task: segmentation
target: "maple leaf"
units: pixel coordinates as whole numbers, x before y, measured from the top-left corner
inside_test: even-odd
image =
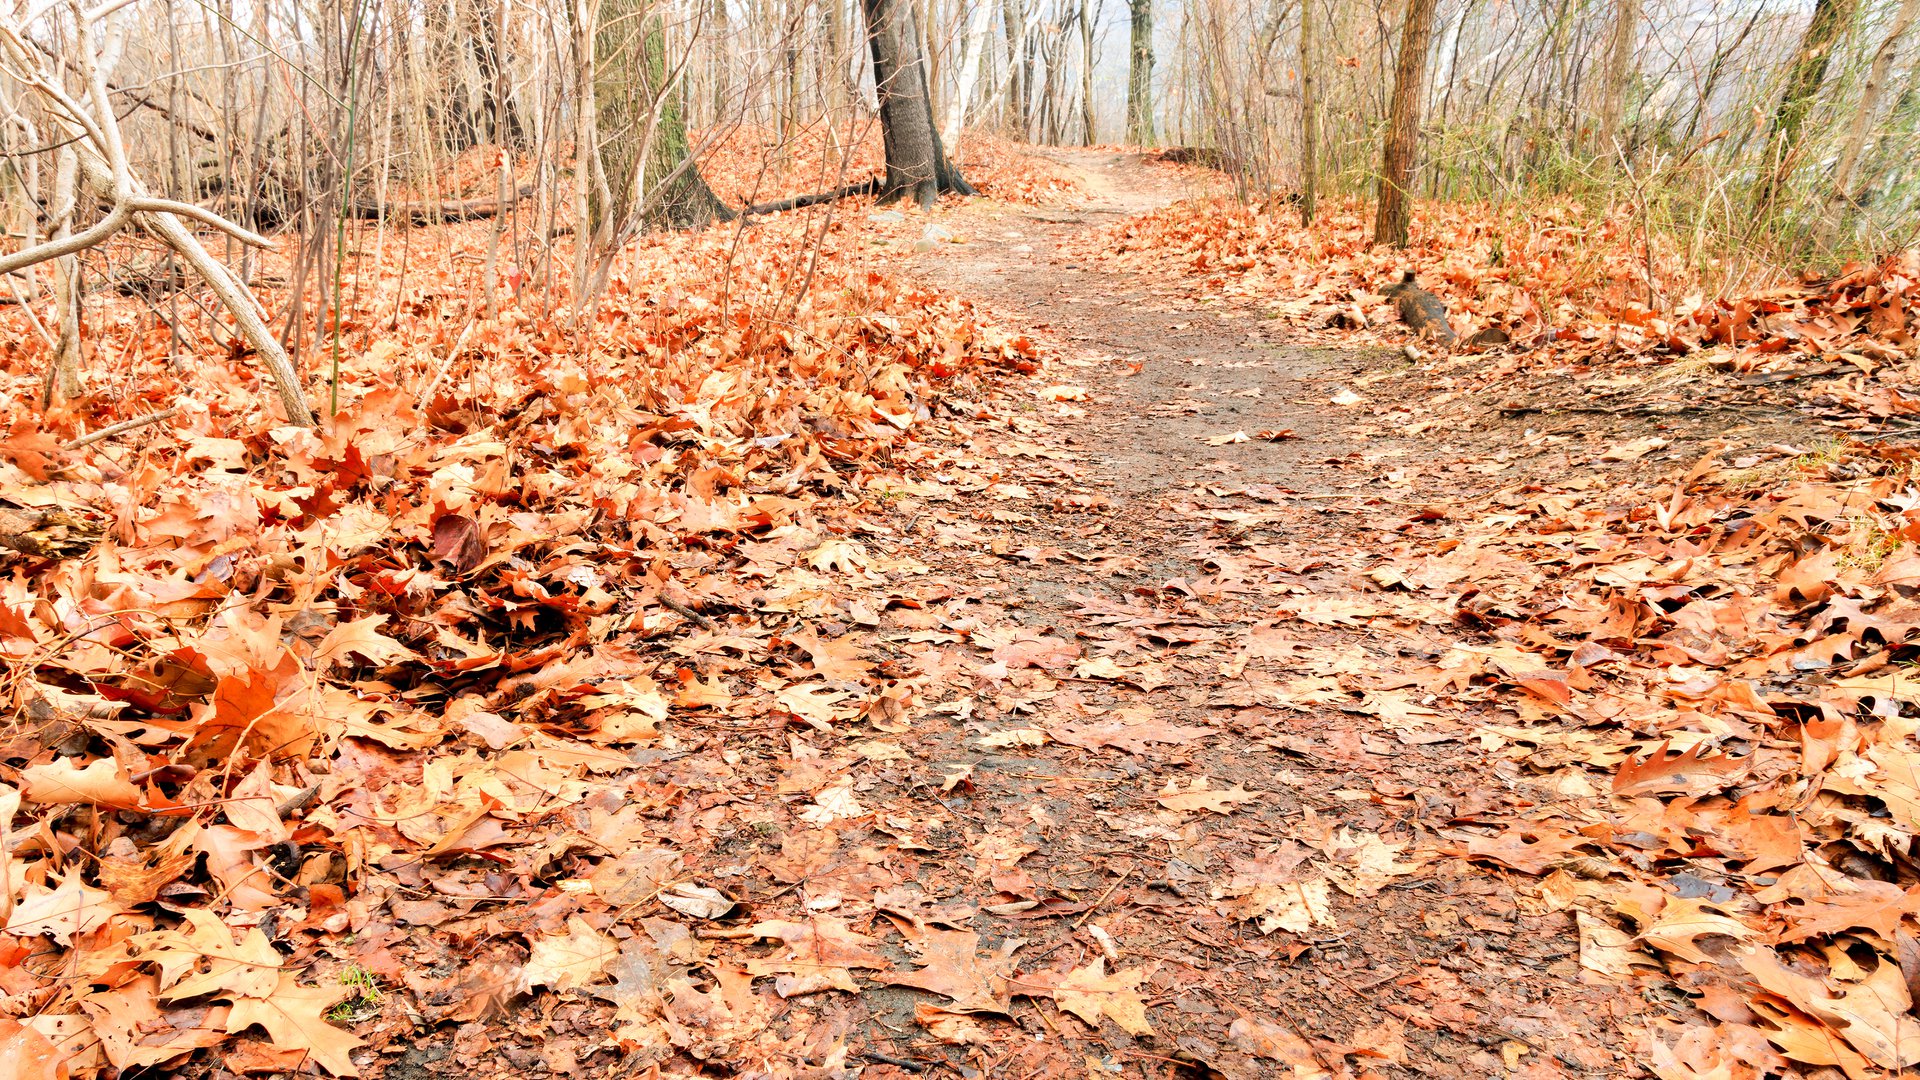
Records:
[[[326,1013],[350,992],[344,987],[302,987],[293,974],[283,972],[273,992],[265,997],[245,997],[235,1000],[227,1017],[225,1031],[236,1034],[256,1024],[265,1029],[277,1047],[307,1051],[313,1061],[335,1076],[359,1076],[348,1052],[366,1043],[325,1020]]]
[[[1103,1016],[1111,1019],[1123,1030],[1134,1035],[1152,1034],[1153,1030],[1146,1017],[1146,1007],[1137,990],[1148,974],[1143,968],[1128,968],[1108,974],[1105,969],[1105,956],[1098,956],[1089,965],[1070,971],[1053,991],[1054,1000],[1061,1009],[1078,1017],[1097,1030]]]
[[[617,954],[617,943],[578,916],[571,916],[567,921],[567,933],[563,935],[543,935],[532,942],[528,962],[522,972],[527,986],[547,986],[556,990],[583,987],[598,981]]]

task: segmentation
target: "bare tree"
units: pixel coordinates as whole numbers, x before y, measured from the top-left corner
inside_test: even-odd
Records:
[[[1137,145],[1152,145],[1155,141],[1152,93],[1153,45],[1153,19],[1152,0],[1129,0],[1130,24],[1130,41],[1127,110],[1127,141]]]
[[[1426,61],[1437,0],[1409,0],[1403,22],[1383,153],[1373,241],[1403,248],[1409,242],[1411,217],[1409,199],[1417,149]]]
[[[1827,200],[1828,228],[1836,228],[1844,215],[1844,207],[1860,201],[1852,189],[1856,169],[1874,123],[1894,59],[1920,11],[1920,0],[1901,0],[1883,37],[1874,53],[1860,99],[1847,129],[1832,175]]]
[[[1610,155],[1616,152],[1624,109],[1624,101],[1641,19],[1641,0],[1614,0],[1614,19],[1611,29],[1595,144],[1601,154]]]
[[[909,197],[922,207],[931,207],[941,193],[974,194],[973,190],[945,156],[933,118],[925,64],[920,52],[920,37],[911,0],[862,0],[881,122],[886,174],[880,190],[883,201]]]
[[[1313,223],[1317,212],[1318,178],[1318,118],[1316,108],[1316,62],[1313,54],[1314,34],[1313,0],[1300,0],[1299,59],[1301,90],[1300,104],[1301,114],[1301,183],[1299,208],[1303,224],[1310,227]]]
[[[122,50],[124,25],[112,16],[128,6],[127,0],[105,0],[98,8],[87,8],[70,1],[72,56],[65,62],[31,41],[28,26],[13,20],[0,21],[0,46],[17,77],[38,96],[48,124],[72,149],[76,190],[82,184],[109,207],[108,213],[83,231],[66,230],[44,243],[0,256],[0,276],[43,262],[59,260],[106,241],[131,223],[170,246],[204,281],[233,318],[241,338],[261,356],[276,383],[284,411],[292,423],[309,426],[315,421],[285,347],[266,327],[263,310],[242,282],[204,248],[180,219],[189,218],[219,230],[241,243],[271,249],[271,242],[198,205],[153,197],[133,172],[108,87],[107,68]],[[86,104],[67,91],[56,73],[65,66],[78,69]],[[33,18],[52,17],[54,8],[51,4],[27,12]],[[103,42],[96,53],[95,28],[104,24]],[[77,296],[69,286],[64,302],[73,302]]]

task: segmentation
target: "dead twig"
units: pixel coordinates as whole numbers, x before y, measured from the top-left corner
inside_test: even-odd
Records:
[[[1117,890],[1124,883],[1129,879],[1134,871],[1134,866],[1130,864],[1125,871],[1080,917],[1073,925],[1075,929],[1081,928]]]
[[[177,413],[177,408],[168,408],[161,411],[117,422],[90,434],[63,443],[61,449],[68,451],[76,450],[92,444],[169,418]]]
[[[659,598],[662,605],[679,614],[698,625],[704,629],[712,629],[714,625],[710,619],[684,603],[663,594]]]

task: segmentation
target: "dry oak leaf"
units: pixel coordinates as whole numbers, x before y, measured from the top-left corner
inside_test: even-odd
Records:
[[[1229,789],[1212,789],[1208,777],[1194,777],[1184,788],[1176,778],[1170,778],[1167,783],[1155,796],[1161,807],[1177,812],[1193,812],[1205,810],[1225,815],[1231,813],[1233,804],[1253,801],[1259,796],[1238,784]]]
[[[1372,896],[1396,878],[1413,874],[1425,866],[1429,856],[1417,855],[1415,861],[1400,861],[1399,857],[1410,846],[1410,842],[1389,843],[1376,833],[1354,830],[1343,826],[1323,840],[1312,844],[1326,855],[1330,863],[1330,879],[1342,891],[1354,896]]]
[[[523,976],[528,987],[545,986],[558,990],[585,986],[598,981],[618,953],[617,943],[609,936],[597,930],[577,915],[567,920],[567,934],[543,936],[533,942]]]
[[[1329,882],[1322,877],[1303,881],[1256,884],[1243,890],[1214,889],[1215,899],[1225,899],[1219,910],[1231,917],[1255,922],[1263,935],[1281,929],[1297,934],[1305,933],[1312,925],[1331,926],[1334,922],[1331,912]]]
[[[358,1071],[349,1057],[349,1051],[366,1044],[350,1033],[329,1024],[325,1018],[327,1011],[348,993],[345,987],[302,987],[292,974],[282,973],[277,988],[267,998],[242,998],[235,1002],[227,1018],[226,1031],[237,1034],[255,1023],[265,1029],[277,1047],[307,1050],[312,1060],[335,1076],[359,1076]]]
[[[1491,861],[1531,875],[1540,875],[1580,846],[1588,842],[1585,837],[1563,833],[1551,833],[1535,827],[1517,825],[1497,836],[1470,835],[1464,853],[1467,858]]]
[[[1645,759],[1628,759],[1620,764],[1613,781],[1613,794],[1624,797],[1669,794],[1679,794],[1700,798],[1735,785],[1750,772],[1752,766],[1749,758],[1737,758],[1723,754],[1707,757],[1708,743],[1702,742],[1683,752],[1669,754],[1670,742],[1664,742]]]
[[[64,1061],[57,1057],[55,1045],[43,1035],[15,1020],[0,1018],[0,1080],[68,1080],[68,1070]]]
[[[1110,747],[1138,755],[1145,753],[1152,744],[1185,744],[1216,733],[1214,729],[1200,726],[1171,724],[1157,719],[1134,720],[1124,715],[1117,714],[1105,719],[1050,728],[1047,733],[1056,742],[1092,750]]]
[[[1696,939],[1712,935],[1726,936],[1738,941],[1745,941],[1754,936],[1755,930],[1700,900],[1669,896],[1651,922],[1642,921],[1643,928],[1635,941],[1697,964],[1713,963],[1715,958],[1701,949]]]
[[[1293,1068],[1295,1076],[1324,1076],[1328,1073],[1309,1043],[1290,1028],[1253,1017],[1241,1017],[1233,1022],[1228,1031],[1228,1041],[1236,1049],[1244,1053],[1273,1060]]]
[[[234,943],[232,931],[217,915],[203,908],[181,909],[185,922],[180,928],[140,934],[128,940],[130,960],[155,963],[160,969],[161,1001],[172,1001],[216,993],[230,997],[266,997],[278,986],[283,959],[260,928],[250,928],[240,943]]]
[[[163,1006],[157,998],[157,979],[143,974],[111,990],[90,993],[77,1002],[107,1063],[126,1076],[140,1069],[166,1064],[197,1050],[226,1042],[230,1009],[225,1005]]]
[[[1763,988],[1826,1025],[1857,1051],[1884,1069],[1906,1069],[1920,1063],[1920,1021],[1910,1014],[1912,1000],[1899,966],[1884,959],[1870,972],[1857,979],[1816,978],[1788,968],[1771,949],[1752,948],[1741,958],[1747,970]],[[1782,1050],[1793,1056],[1794,1052],[1783,1045]]]
[[[805,922],[771,920],[754,924],[750,929],[757,936],[781,941],[787,948],[775,956],[747,960],[746,970],[755,977],[775,977],[775,992],[784,998],[834,989],[856,994],[859,990],[850,969],[886,969],[891,963],[868,947],[876,940],[853,930],[844,920],[816,915]]]
[[[909,972],[892,971],[879,978],[886,984],[912,986],[950,998],[946,1011],[1007,1013],[1011,1004],[1010,981],[1013,965],[1012,954],[1024,943],[1024,939],[1010,939],[1002,943],[997,954],[981,955],[978,951],[979,935],[972,931],[926,927],[907,939],[919,968]]]
[[[1070,971],[1053,992],[1055,1002],[1061,1009],[1078,1017],[1097,1030],[1103,1015],[1113,1020],[1122,1029],[1133,1035],[1151,1034],[1153,1030],[1147,1020],[1145,1003],[1137,990],[1148,974],[1144,968],[1128,968],[1109,974],[1105,971],[1105,956],[1100,956],[1087,966]]]
[[[138,808],[143,802],[142,794],[116,759],[101,757],[80,768],[71,758],[62,758],[20,770],[22,797],[26,803],[44,805],[88,804],[126,809]]]
[[[4,929],[8,933],[24,937],[49,936],[62,945],[69,944],[75,935],[83,934],[105,923],[123,909],[107,892],[87,885],[73,874],[52,890],[30,885],[28,895],[15,906]]]
[[[347,662],[350,654],[356,654],[377,665],[384,665],[417,657],[414,651],[398,641],[376,632],[389,616],[380,613],[334,626],[314,649],[312,660],[316,668],[323,671],[334,665]]]
[[[927,1029],[929,1033],[946,1045],[991,1045],[993,1038],[983,1025],[968,1014],[954,1012],[924,1001],[915,1004],[915,1021]]]
[[[1632,947],[1633,937],[1599,917],[1577,909],[1575,915],[1580,937],[1579,965],[1598,974],[1615,978],[1625,978],[1634,974],[1637,968],[1658,966],[1651,956]]]
[[[1800,897],[1772,908],[1772,912],[1785,917],[1790,927],[1779,935],[1780,943],[1794,942],[1857,928],[1872,930],[1888,941],[1894,941],[1902,917],[1911,915],[1920,916],[1920,885],[1903,891],[1892,883],[1868,879],[1843,879],[1848,891],[1815,897]]]

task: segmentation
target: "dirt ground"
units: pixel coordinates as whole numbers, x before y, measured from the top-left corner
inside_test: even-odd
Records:
[[[906,945],[878,931],[870,947],[912,975],[864,978],[857,993],[796,995],[763,1021],[796,1046],[844,1039],[848,1058],[810,1074],[708,1058],[707,1075],[957,1075],[965,1077],[1641,1076],[1647,1026],[1687,1004],[1584,971],[1575,913],[1540,897],[1538,879],[1458,858],[1463,828],[1564,797],[1475,740],[1475,726],[1500,720],[1492,702],[1466,708],[1423,692],[1415,672],[1450,649],[1480,646],[1472,626],[1380,628],[1353,614],[1373,603],[1368,575],[1431,503],[1466,500],[1532,476],[1670,471],[1714,439],[1758,446],[1818,435],[1818,424],[1757,402],[1736,417],[1713,411],[1574,413],[1450,391],[1446,369],[1421,370],[1392,350],[1313,347],[1261,310],[1195,301],[1187,282],[1113,270],[1088,254],[1102,225],[1181,196],[1184,182],[1130,154],[1061,151],[1058,159],[1087,178],[1082,204],[1033,210],[975,200],[945,218],[964,241],[900,257],[911,276],[978,301],[1004,325],[1029,331],[1059,356],[1042,383],[1020,387],[1011,423],[972,423],[982,403],[949,396],[947,435],[918,447],[890,520],[863,539],[874,552],[918,567],[896,608],[847,628],[881,652],[951,664],[943,694],[867,756],[850,791],[872,814],[859,829],[807,830],[771,807],[711,835],[691,826],[681,837],[696,865],[737,867],[726,888],[763,920],[823,913],[914,931]],[[387,1077],[478,1072],[628,1074],[640,1067],[593,1050],[605,1007],[540,995],[512,1035],[479,1021],[388,1047]],[[768,732],[729,743],[729,772],[690,754],[661,754],[653,777],[721,802],[729,790],[809,790],[803,770],[824,748]],[[1145,1023],[1089,1023],[1019,994],[1101,960],[1145,1001]],[[1288,884],[1311,861],[1338,887],[1304,902],[1302,919],[1270,931],[1235,910]],[[1656,435],[1668,441],[1653,454],[1603,461],[1606,446]],[[1012,1009],[968,1008],[970,985],[988,998],[1012,988]],[[1392,407],[1413,407],[1418,434]],[[1221,810],[1169,815],[1171,804]]]

